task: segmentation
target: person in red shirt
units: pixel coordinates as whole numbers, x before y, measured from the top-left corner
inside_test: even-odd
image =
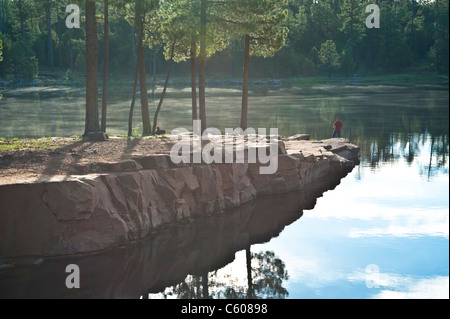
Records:
[[[338,116],[335,122],[333,128],[334,126],[334,131],[332,137],[334,138],[338,137],[339,139],[341,136],[341,131],[343,124],[339,117]]]

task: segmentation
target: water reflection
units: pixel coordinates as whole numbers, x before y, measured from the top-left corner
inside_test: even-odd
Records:
[[[255,298],[272,299],[285,299],[289,294],[287,290],[282,283],[290,278],[285,268],[285,263],[279,258],[272,251],[268,251],[256,253],[251,253],[250,246],[246,250],[247,286],[239,285],[228,286],[215,294],[216,298],[235,299],[251,299]]]
[[[266,244],[253,247],[259,250],[273,250],[285,262],[290,278],[286,285],[290,298],[448,298],[449,278],[449,198],[448,149],[438,155],[431,135],[425,132],[412,135],[416,143],[413,160],[408,157],[409,146],[401,143],[402,139],[395,136],[390,151],[396,155],[385,161],[379,160],[374,168],[372,161],[364,161],[347,176],[335,190],[326,193],[317,203],[313,211],[305,211],[301,221],[286,228],[281,236]],[[375,264],[380,271],[375,272],[367,271]],[[448,148],[446,137],[439,140]],[[295,244],[301,242],[301,247]]]
[[[328,188],[336,187],[333,185],[324,186],[324,181],[311,186],[307,191],[279,196],[262,198],[234,210],[192,220],[188,220],[161,230],[142,241],[101,254],[82,257],[52,258],[31,266],[18,266],[0,271],[0,298],[138,298],[149,294],[165,292],[166,287],[176,286],[170,291],[171,296],[195,298],[225,298],[229,297],[250,298],[270,297],[281,298],[289,294],[282,283],[288,278],[283,261],[270,251],[259,253],[250,253],[250,247],[255,244],[267,242],[278,235],[288,225],[300,218],[304,209],[310,209],[314,207],[317,198]],[[248,265],[241,270],[250,274],[247,284],[226,285],[220,281],[216,271],[235,260],[235,252],[246,249],[249,257]],[[81,289],[67,289],[65,285],[66,276],[65,269],[68,264],[79,265],[81,277]]]
[[[162,292],[158,294],[149,294],[148,297],[156,299],[161,298],[165,299],[169,298],[186,299],[283,299],[289,295],[288,291],[283,285],[285,281],[289,279],[284,263],[281,259],[277,257],[273,251],[268,251],[256,253],[251,253],[251,246],[245,249],[246,262],[245,260],[245,273],[246,281],[234,274],[241,271],[235,269],[231,272],[222,273],[219,269],[202,275],[188,275],[183,282],[175,286],[167,288]]]
[[[250,96],[249,125],[255,127],[278,127],[282,136],[309,132],[314,139],[330,138],[333,119],[339,114],[345,121],[343,135],[361,147],[360,156],[361,163],[338,187],[316,203],[317,193],[262,199],[230,213],[215,215],[205,219],[186,222],[154,234],[145,241],[99,256],[46,261],[41,265],[0,271],[0,297],[45,297],[136,298],[143,296],[165,298],[251,298],[272,297],[307,298],[411,298],[448,297],[449,229],[448,183],[449,127],[448,88],[424,87],[372,87],[281,88],[277,90],[253,91]],[[39,105],[33,92],[9,94],[0,106],[0,136],[10,137],[31,134],[38,136],[54,134],[70,136],[83,127],[82,91],[68,90],[51,98],[50,91],[39,91]],[[221,128],[238,126],[240,91],[226,88],[209,90],[208,125]],[[189,90],[172,89],[167,96],[166,106],[160,115],[162,127],[190,127]],[[128,90],[113,90],[111,106],[111,131],[126,132]],[[82,272],[82,289],[70,292],[65,286],[65,266],[70,263],[79,264]],[[258,255],[268,257],[275,275],[266,279],[258,273]],[[378,264],[380,271],[376,277],[368,277],[367,265]],[[274,284],[278,290],[264,292],[263,288]],[[52,98],[55,102],[55,113],[49,113]],[[368,279],[379,288],[367,289]]]
[[[428,178],[443,173],[448,173],[448,166],[449,146],[448,135],[433,135],[426,133],[411,133],[409,134],[395,133],[390,135],[388,139],[382,143],[378,143],[374,141],[369,145],[365,144],[361,152],[361,162],[368,166],[373,170],[381,167],[386,164],[393,164],[399,161],[404,160],[410,167],[416,163],[419,165],[419,174]]]

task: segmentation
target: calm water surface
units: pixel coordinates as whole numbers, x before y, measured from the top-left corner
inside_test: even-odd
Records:
[[[212,262],[189,267],[157,252],[156,243],[162,243],[164,236],[152,239],[153,254],[141,247],[135,252],[119,253],[122,259],[143,255],[152,258],[164,259],[166,263],[139,270],[126,268],[114,277],[120,285],[106,287],[93,280],[90,285],[106,292],[91,294],[96,297],[137,297],[147,290],[152,298],[200,298],[206,294],[214,298],[247,297],[249,293],[247,275],[250,264],[253,296],[283,298],[449,298],[449,125],[449,87],[396,87],[376,86],[360,87],[324,87],[310,88],[254,88],[250,94],[250,127],[277,127],[283,136],[309,132],[313,139],[329,138],[332,132],[332,123],[337,115],[344,121],[343,135],[361,147],[361,163],[334,189],[324,193],[314,204],[294,201],[286,208],[286,199],[278,204],[275,199],[267,199],[272,205],[258,203],[248,209],[249,213],[233,212],[225,221],[212,219],[196,223],[202,227],[171,229],[177,234],[191,234],[190,240],[180,236],[180,243],[189,241],[188,247],[166,248],[177,256],[186,254],[186,261],[197,253],[206,254],[201,242],[215,240],[218,233],[234,238],[232,247]],[[51,136],[82,135],[84,116],[82,90],[70,89],[30,88],[3,92],[4,100],[0,102],[0,137]],[[239,125],[240,89],[218,88],[208,90],[208,126],[222,129]],[[177,127],[191,128],[189,89],[172,89],[168,93],[160,118],[160,126],[169,131]],[[109,118],[110,134],[125,134],[129,102],[129,89],[119,88],[112,89]],[[0,295],[5,296],[5,287],[29,286],[35,280],[32,269],[0,271]],[[259,234],[251,225],[260,225],[257,216],[271,216],[269,212],[287,217],[270,223],[264,234]],[[152,271],[158,279],[126,295],[123,286],[134,284],[136,278],[147,276]],[[101,264],[113,257],[105,255],[84,261],[90,267],[102,271]],[[230,226],[228,230],[220,225],[233,225],[233,218],[245,218],[237,224],[248,225],[239,231]],[[222,227],[220,232],[206,233],[205,228]],[[52,262],[44,262],[40,267],[51,268]],[[135,125],[141,120],[136,110]],[[35,294],[46,295],[36,287]],[[162,268],[168,268],[164,276]]]

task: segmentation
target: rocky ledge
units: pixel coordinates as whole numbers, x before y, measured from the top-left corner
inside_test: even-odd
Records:
[[[350,172],[358,161],[359,148],[343,138],[318,141],[298,140],[292,139],[278,142],[278,170],[272,175],[260,175],[261,163],[254,163],[206,164],[173,164],[169,155],[136,155],[120,162],[79,163],[72,168],[72,175],[25,183],[0,185],[0,264],[14,258],[28,256],[57,256],[97,252],[143,238],[165,225],[185,219],[217,213],[238,207],[260,196],[304,190],[309,184],[319,180],[337,181]]]

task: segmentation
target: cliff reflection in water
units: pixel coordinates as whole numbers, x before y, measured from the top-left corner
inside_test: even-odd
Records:
[[[317,197],[335,185],[327,185],[328,181],[322,181],[308,186],[308,190],[282,195],[260,198],[237,209],[200,218],[187,220],[160,230],[143,240],[105,253],[86,256],[47,259],[37,265],[17,266],[0,270],[0,298],[139,298],[150,294],[163,292],[169,287],[179,285],[170,291],[173,296],[183,298],[209,297],[216,298],[243,298],[264,297],[282,298],[289,295],[282,283],[289,276],[284,269],[284,262],[277,258],[273,252],[263,252],[250,255],[250,245],[266,242],[279,235],[284,228],[301,217],[304,209],[312,209],[315,205]],[[236,251],[247,249],[247,257],[253,261],[247,264],[255,267],[241,270],[251,274],[250,278],[245,285],[224,286],[216,280],[208,281],[208,274],[222,268],[234,260]],[[80,269],[80,289],[68,289],[65,284],[67,276],[66,266],[70,264],[77,264]],[[209,278],[215,278],[213,272]]]

